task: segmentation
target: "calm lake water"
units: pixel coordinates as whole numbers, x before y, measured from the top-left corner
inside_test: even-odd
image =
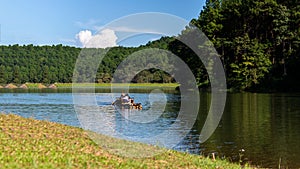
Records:
[[[264,167],[278,168],[280,162],[281,167],[300,168],[300,94],[264,94],[242,93],[228,93],[226,105],[220,124],[212,136],[205,143],[199,144],[199,135],[205,120],[210,103],[210,94],[206,93],[202,93],[200,97],[200,109],[196,123],[191,131],[182,142],[177,145],[174,149],[183,151],[187,151],[191,153],[209,155],[213,153],[219,157],[228,159],[236,162],[240,160]],[[74,108],[72,94],[67,91],[53,90],[56,92],[50,91],[37,91],[25,92],[21,90],[2,90],[0,93],[0,112],[11,112],[26,117],[32,117],[36,119],[48,120],[72,126],[81,127]],[[167,104],[164,112],[156,122],[143,128],[134,125],[126,126],[115,125],[115,129],[124,132],[124,134],[129,136],[144,137],[158,133],[165,129],[163,126],[168,126],[176,121],[180,105],[180,95],[169,92],[166,96]],[[115,112],[114,108],[110,104],[112,99],[108,93],[96,93],[96,99],[100,109],[109,112]],[[151,104],[148,100],[148,93],[131,93],[137,101],[142,103],[145,110],[149,109]],[[122,120],[117,113],[110,113],[108,123],[117,123],[122,124]],[[170,139],[177,136],[170,135]]]

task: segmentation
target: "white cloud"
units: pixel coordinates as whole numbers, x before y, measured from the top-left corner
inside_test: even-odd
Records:
[[[117,37],[114,31],[110,29],[105,29],[95,35],[92,35],[92,32],[88,30],[81,31],[76,35],[76,39],[82,44],[82,47],[89,48],[105,48],[110,47],[117,46]]]

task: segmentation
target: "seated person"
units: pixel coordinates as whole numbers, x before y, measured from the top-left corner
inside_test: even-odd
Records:
[[[127,103],[131,102],[131,100],[128,94],[124,94],[126,95],[122,94],[121,97],[122,104],[123,103]]]

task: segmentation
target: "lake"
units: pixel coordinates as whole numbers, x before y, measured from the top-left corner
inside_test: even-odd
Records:
[[[172,149],[198,154],[210,155],[213,153],[218,157],[227,159],[236,162],[240,161],[264,167],[278,168],[279,164],[283,167],[296,168],[300,168],[300,94],[292,93],[261,94],[251,93],[228,93],[225,110],[221,120],[217,128],[211,137],[205,143],[199,144],[199,135],[204,123],[210,103],[210,93],[201,93],[200,98],[200,109],[197,120],[189,134],[176,146]],[[0,112],[11,112],[26,117],[30,117],[42,120],[47,120],[77,127],[81,127],[73,103],[72,92],[63,90],[46,90],[42,91],[38,90],[29,91],[25,90],[0,90]],[[169,92],[161,99],[166,99],[167,103],[163,113],[156,122],[142,127],[138,127],[134,124],[124,125],[124,120],[116,113],[114,108],[110,104],[113,98],[107,93],[100,93],[96,93],[96,100],[100,110],[108,113],[107,124],[115,124],[114,129],[128,136],[135,138],[145,137],[159,133],[166,128],[161,126],[167,126],[175,122],[177,117],[180,106],[180,95],[175,92]],[[148,99],[148,93],[144,91],[142,92],[136,92],[131,94],[137,101],[142,103],[145,110],[151,109],[151,104]],[[151,122],[151,114],[143,119],[146,122],[148,117]],[[170,139],[177,136],[171,134]],[[134,115],[139,116],[135,111]]]

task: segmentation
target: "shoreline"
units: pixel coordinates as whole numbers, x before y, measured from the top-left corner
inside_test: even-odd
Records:
[[[15,84],[9,83],[11,84],[4,84],[0,85],[0,89],[59,89],[86,88],[93,88],[91,87],[98,88],[102,88],[109,89],[112,87],[124,87],[129,86],[132,88],[166,88],[175,89],[180,85],[177,83],[129,83],[113,83],[115,84],[107,83],[55,83],[51,84],[33,83]]]
[[[14,83],[6,84],[0,84],[0,91],[4,92],[8,91],[19,90],[21,91],[32,90],[40,91],[45,90],[50,91],[54,91],[57,89],[63,89],[67,90],[76,89],[91,89],[93,88],[98,89],[109,90],[113,87],[116,89],[125,87],[129,86],[131,90],[132,89],[154,89],[171,90],[178,91],[180,84],[176,83],[114,83],[113,86],[112,85],[111,83],[56,83],[48,84],[36,83],[32,83],[26,82],[28,83],[18,84],[12,84]],[[240,90],[226,89],[227,94],[228,93],[264,93],[268,94],[277,93],[300,93],[300,91],[292,91],[270,90],[254,90],[244,91]],[[204,88],[198,87],[199,91],[202,92],[211,92],[210,88]]]

